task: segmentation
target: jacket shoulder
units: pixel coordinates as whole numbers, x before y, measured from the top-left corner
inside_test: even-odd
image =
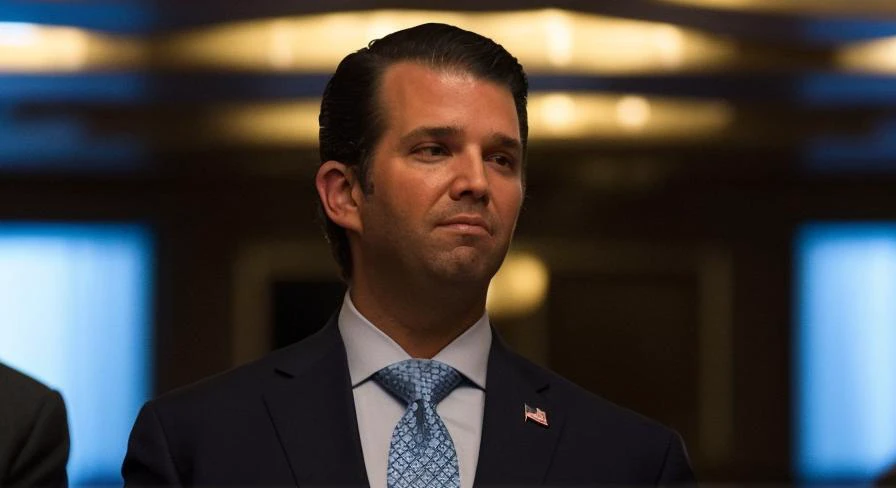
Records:
[[[603,435],[616,434],[620,437],[634,437],[644,440],[653,440],[665,444],[673,436],[678,436],[672,429],[648,417],[613,402],[576,384],[557,373],[534,363],[515,353],[511,353],[519,370],[533,382],[548,385],[543,393],[552,403],[565,411],[569,421],[574,422],[577,428],[584,431],[600,431]]]
[[[3,399],[0,403],[0,439],[7,438],[12,431],[21,432],[26,431],[26,427],[33,427],[33,423],[43,418],[61,419],[61,423],[65,425],[66,419],[64,401],[59,393],[35,379],[19,371],[0,363],[0,395]]]
[[[21,372],[10,367],[0,363],[0,386],[4,391],[15,392],[10,398],[16,398],[25,403],[37,403],[43,400],[44,398],[53,394],[53,390],[45,385]]]
[[[66,483],[66,465],[69,448],[69,440],[66,411],[63,399],[59,393],[27,375],[4,365],[0,364],[0,418],[0,485],[27,486],[60,486]]]
[[[278,380],[278,377],[295,375],[317,360],[331,348],[339,345],[338,334],[334,337],[331,330],[323,330],[308,338],[270,353],[258,359],[172,390],[147,403],[157,409],[165,411],[176,409],[201,410],[211,404],[219,408],[223,405],[236,404],[256,397],[261,394],[265,387]]]
[[[534,386],[544,400],[549,422],[552,414],[560,431],[553,455],[550,479],[564,483],[593,484],[597,481],[613,484],[693,484],[694,478],[683,442],[675,431],[654,420],[612,402],[577,385],[556,373],[539,366],[512,352],[508,359],[529,384]]]

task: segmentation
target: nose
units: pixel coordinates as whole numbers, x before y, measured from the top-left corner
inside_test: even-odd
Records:
[[[486,165],[482,157],[477,154],[466,154],[462,157],[456,158],[454,162],[454,176],[451,187],[450,194],[451,198],[458,201],[466,198],[478,201],[483,201],[487,202],[489,195],[489,184],[486,169]]]

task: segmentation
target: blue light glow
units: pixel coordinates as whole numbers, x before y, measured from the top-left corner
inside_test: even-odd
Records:
[[[872,481],[896,460],[896,224],[817,224],[806,225],[799,234],[797,242],[797,333],[795,343],[796,370],[795,467],[799,478],[804,481]]]
[[[119,224],[0,224],[0,360],[61,391],[67,403],[72,446],[68,469],[71,485],[120,484],[119,472],[130,428],[140,407],[150,394],[152,341],[151,336],[152,245],[149,233],[142,226]]]

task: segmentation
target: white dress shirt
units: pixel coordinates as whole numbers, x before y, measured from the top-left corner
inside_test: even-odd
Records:
[[[391,395],[370,377],[375,373],[390,364],[412,358],[399,345],[359,313],[347,292],[339,315],[338,326],[345,345],[364,460],[370,486],[376,488],[386,488],[389,449],[394,428],[406,410],[406,405]],[[484,315],[477,322],[438,353],[433,359],[450,365],[468,379],[445,397],[436,407],[453,441],[457,454],[462,488],[472,488],[478,460],[485,396],[487,364],[492,337],[488,316]]]

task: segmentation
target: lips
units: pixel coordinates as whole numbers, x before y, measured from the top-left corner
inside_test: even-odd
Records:
[[[491,234],[491,229],[487,221],[483,218],[477,215],[464,215],[457,215],[440,222],[439,226],[449,227],[464,231],[480,232],[484,231],[489,234]]]

